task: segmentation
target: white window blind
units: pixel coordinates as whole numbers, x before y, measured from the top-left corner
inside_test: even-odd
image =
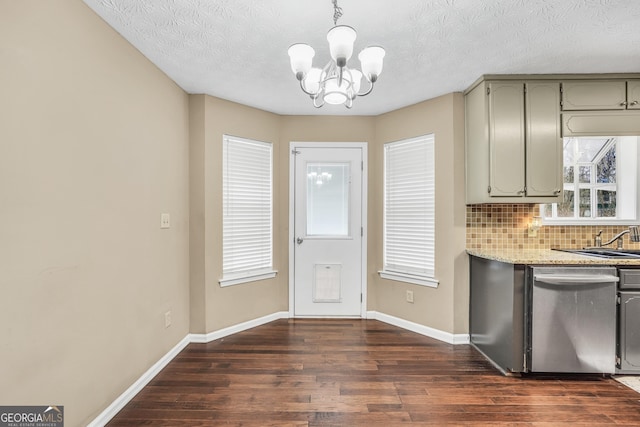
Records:
[[[244,139],[225,135],[223,141],[223,278],[220,282],[222,286],[244,282],[243,278],[252,278],[259,279],[266,274],[274,273],[272,269],[272,144]]]
[[[390,277],[400,280],[404,277],[417,280],[406,280],[413,283],[432,285],[434,281],[435,207],[434,135],[428,135],[401,141],[384,144],[384,264],[382,276],[389,272],[402,278]],[[425,278],[427,283],[422,283]]]

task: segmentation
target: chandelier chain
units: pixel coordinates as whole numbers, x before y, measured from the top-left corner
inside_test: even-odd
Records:
[[[337,22],[339,18],[343,15],[342,8],[338,6],[337,1],[338,0],[332,0],[334,7],[334,13],[333,18],[334,22],[334,26],[337,25]]]

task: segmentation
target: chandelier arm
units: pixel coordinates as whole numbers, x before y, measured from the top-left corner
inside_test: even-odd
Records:
[[[365,92],[360,93],[356,93],[357,96],[362,97],[367,95],[371,93],[374,87],[374,82],[369,81],[370,86],[369,87]]]
[[[312,96],[313,102],[313,106],[316,108],[321,108],[325,103],[323,98],[322,103],[318,104],[316,102],[319,97],[317,96],[313,97]]]
[[[314,97],[318,94],[316,93],[309,92],[305,87],[304,84],[304,79],[300,79],[302,80],[299,80],[300,84],[300,86],[303,92],[308,95],[312,97]]]
[[[332,67],[336,67],[334,62],[330,60],[323,68],[322,75],[323,76],[322,83],[326,82],[331,76],[332,74]]]

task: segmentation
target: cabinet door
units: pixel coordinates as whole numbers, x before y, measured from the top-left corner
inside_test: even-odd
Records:
[[[616,110],[625,109],[626,103],[626,85],[625,81],[570,81],[562,83],[562,108],[565,111],[582,110]]]
[[[490,197],[505,197],[524,196],[525,156],[525,150],[524,137],[525,133],[524,122],[524,84],[511,82],[490,82],[488,98],[489,106],[489,140],[490,162],[489,168],[490,186]]]
[[[640,80],[631,80],[627,82],[627,109],[640,109]]]
[[[531,82],[525,84],[526,90],[525,98],[526,102],[525,114],[526,132],[526,196],[548,196],[553,197],[560,194],[562,187],[562,167],[563,163],[562,142],[560,131],[560,89],[559,82]]]
[[[620,360],[620,369],[624,371],[635,371],[640,372],[640,292],[620,292],[621,299],[619,309],[619,342],[618,349]]]

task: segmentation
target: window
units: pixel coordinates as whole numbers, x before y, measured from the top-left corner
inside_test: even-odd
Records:
[[[351,178],[350,164],[337,162],[330,163],[325,162],[321,163],[307,163],[307,177],[306,236],[330,236],[336,238],[341,238],[349,237],[350,197],[349,189]]]
[[[224,135],[223,140],[223,277],[220,281],[220,286],[225,286],[273,277],[275,273],[272,266],[272,144]]]
[[[637,181],[638,137],[581,137],[579,138],[565,138],[563,142],[563,201],[559,203],[541,205],[541,214],[545,224],[606,224],[610,223],[636,221],[637,203],[636,191]]]
[[[384,226],[383,236],[384,267],[379,276],[385,278],[436,287],[438,282],[434,279],[435,209],[434,135],[428,135],[420,137],[384,144]]]

